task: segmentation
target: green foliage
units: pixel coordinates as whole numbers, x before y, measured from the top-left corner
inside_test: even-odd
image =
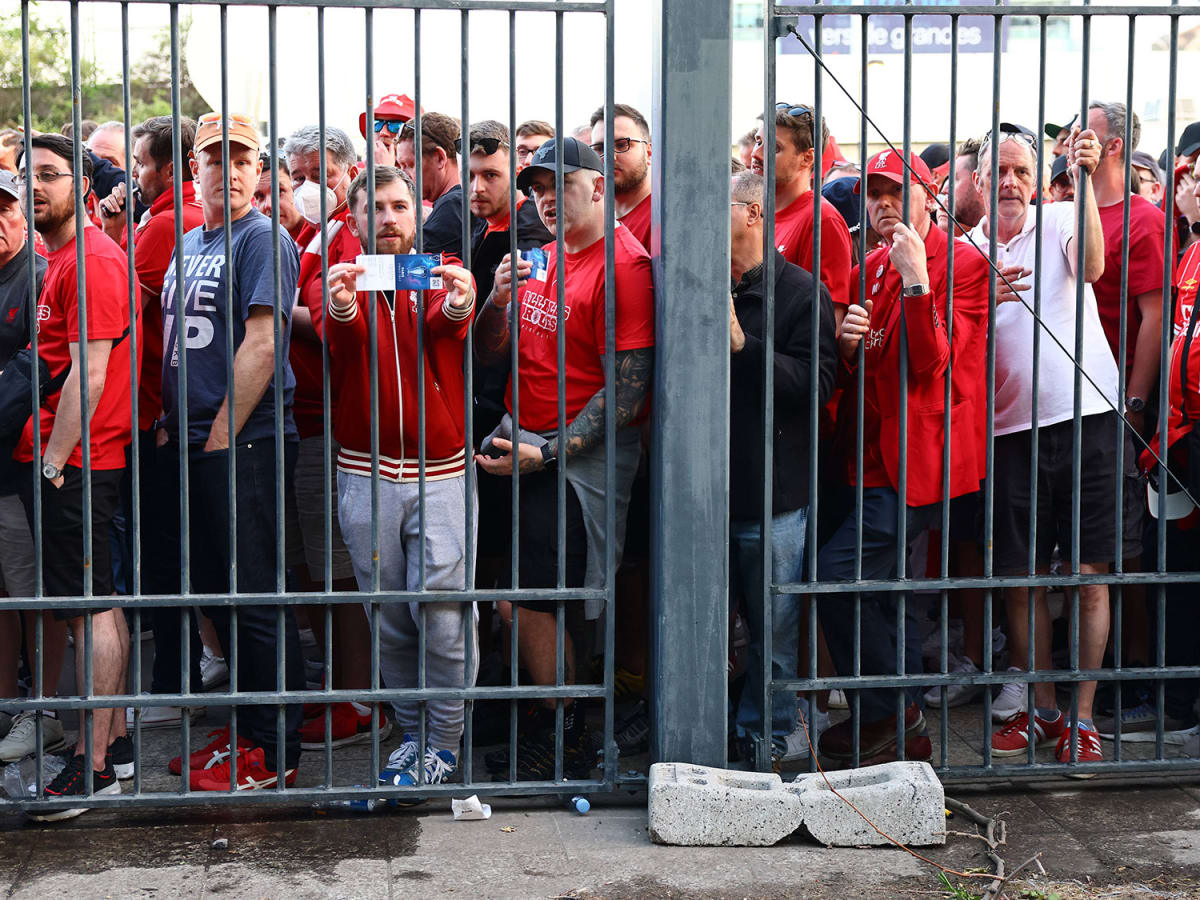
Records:
[[[36,5],[31,5],[29,27],[29,63],[32,128],[43,131],[58,131],[72,116],[70,33],[68,28],[39,13]],[[171,110],[170,31],[165,27],[157,34],[153,48],[130,65],[130,123],[137,123],[151,116],[169,114]],[[19,7],[0,12],[0,128],[21,128],[23,120],[23,89],[22,17]],[[124,106],[119,72],[115,79],[96,72],[85,53],[81,53],[79,86],[81,117],[102,121],[124,119]],[[208,108],[188,78],[185,67],[179,84],[182,114],[194,116]],[[180,25],[180,45],[186,40],[187,21]]]
[[[956,885],[952,884],[944,872],[939,872],[938,876],[943,888],[950,900],[979,900],[979,895],[970,891],[962,885]]]

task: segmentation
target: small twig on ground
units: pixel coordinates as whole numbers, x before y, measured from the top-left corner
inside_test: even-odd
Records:
[[[1018,866],[1010,874],[1004,875],[1002,860],[996,878],[983,893],[981,900],[997,900],[1005,884],[1027,867],[1037,861],[1040,856],[1040,852]]]

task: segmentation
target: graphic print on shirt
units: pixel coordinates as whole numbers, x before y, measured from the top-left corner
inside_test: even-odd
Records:
[[[530,281],[520,298],[520,315],[522,331],[536,329],[548,335],[557,335],[558,317],[557,299],[545,296],[547,285],[543,282]],[[570,321],[571,307],[568,303],[563,309],[563,322]]]
[[[183,334],[188,351],[204,349],[212,343],[215,333],[214,319],[219,310],[215,303],[219,299],[218,292],[222,291],[225,262],[224,252],[209,254],[184,254],[185,296],[184,300],[186,329]],[[178,368],[178,342],[174,339],[176,320],[176,288],[178,281],[174,276],[175,264],[173,259],[164,282],[166,288],[163,301],[163,333],[170,336],[170,366]]]

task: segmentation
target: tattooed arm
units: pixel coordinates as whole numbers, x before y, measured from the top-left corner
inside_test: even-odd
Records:
[[[477,356],[482,365],[493,365],[506,360],[510,347],[509,305],[512,298],[512,273],[510,257],[506,254],[497,268],[492,293],[479,312],[476,320],[474,345]],[[532,263],[520,258],[517,264],[518,288],[522,285],[532,269]]]
[[[643,408],[648,391],[653,368],[654,349],[649,347],[616,352],[615,389],[616,427],[621,428],[629,424]],[[601,387],[564,431],[565,454],[568,458],[600,444],[604,440],[606,401],[605,389]],[[492,444],[499,450],[510,451],[498,460],[477,454],[476,459],[485,470],[497,474],[512,474],[512,443],[495,437]],[[523,443],[518,446],[519,470],[522,475],[542,469],[545,465],[542,448]],[[547,453],[550,457],[558,458],[563,455],[556,436],[549,441]]]

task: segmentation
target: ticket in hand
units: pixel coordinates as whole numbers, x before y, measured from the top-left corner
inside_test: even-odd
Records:
[[[442,289],[443,283],[441,276],[432,274],[433,269],[442,265],[442,254],[414,254],[400,255],[381,254],[377,255],[359,255],[355,262],[366,269],[365,273],[358,276],[356,283],[358,291],[417,290],[430,289]]]
[[[533,281],[545,281],[547,276],[547,265],[548,261],[546,252],[539,248],[533,248],[521,251],[521,258],[532,263],[532,270],[528,278]]]

